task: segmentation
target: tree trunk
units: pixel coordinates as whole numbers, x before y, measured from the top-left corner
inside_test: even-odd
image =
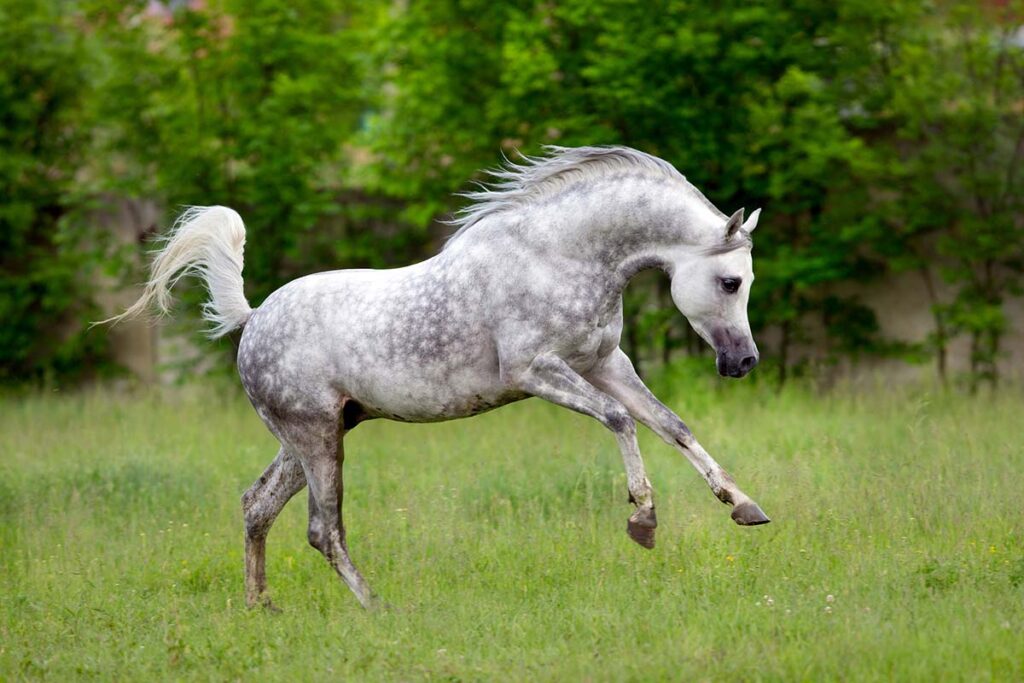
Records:
[[[781,390],[787,379],[791,326],[788,319],[781,324],[781,335],[779,348],[778,389]]]
[[[979,383],[979,375],[980,337],[980,332],[974,331],[971,336],[970,357],[970,393],[974,395],[977,391]]]
[[[945,317],[939,301],[932,276],[928,267],[923,265],[919,270],[926,287],[935,326],[934,338],[937,372],[943,386],[948,388],[947,358],[948,354],[948,331],[945,324]]]

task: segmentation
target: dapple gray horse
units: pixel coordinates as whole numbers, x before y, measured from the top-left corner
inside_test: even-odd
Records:
[[[625,466],[630,501],[637,507],[626,525],[630,537],[645,548],[653,548],[656,519],[653,495],[638,448],[635,420],[646,425],[690,460],[719,499],[733,506],[732,518],[741,525],[763,524],[770,520],[696,440],[683,421],[649,392],[620,347],[623,287],[641,270],[658,267],[671,277],[671,298],[699,335],[715,349],[719,374],[741,378],[758,363],[745,309],[753,277],[750,239],[759,211],[744,222],[742,209],[727,218],[669,163],[631,148],[549,148],[548,154],[495,170],[496,184],[466,195],[475,201],[453,222],[460,228],[435,257],[402,269],[322,272],[291,281],[252,310],[244,297],[242,274],[245,233],[240,215],[226,207],[192,208],[180,218],[153,262],[152,276],[141,299],[119,318],[144,312],[153,300],[161,311],[168,311],[170,287],[188,271],[203,277],[212,299],[203,310],[215,337],[242,326],[237,368],[252,405],[282,446],[276,458],[243,497],[247,603],[266,604],[265,539],[281,508],[307,484],[309,488],[309,542],[324,555],[365,608],[375,604],[375,597],[349,557],[342,518],[343,436],[365,419],[384,418],[406,422],[440,421],[474,415],[533,395],[597,419],[615,435]]]

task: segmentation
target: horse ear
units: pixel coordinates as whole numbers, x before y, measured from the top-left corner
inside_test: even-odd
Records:
[[[725,239],[727,240],[731,239],[738,230],[742,227],[744,220],[744,209],[740,208],[729,218],[726,224],[726,230]]]
[[[750,234],[757,226],[759,217],[761,211],[760,207],[753,212],[742,226],[743,230]]]

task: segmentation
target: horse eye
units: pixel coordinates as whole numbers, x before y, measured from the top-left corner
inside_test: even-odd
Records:
[[[721,284],[724,291],[731,294],[737,292],[742,282],[740,278],[722,278]]]

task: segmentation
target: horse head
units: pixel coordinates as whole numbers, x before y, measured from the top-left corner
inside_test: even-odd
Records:
[[[710,246],[682,251],[673,260],[671,270],[672,283],[671,292],[673,300],[679,310],[688,320],[695,331],[715,350],[717,370],[721,376],[738,378],[746,375],[758,364],[759,354],[750,329],[747,312],[748,299],[753,279],[751,233],[757,225],[760,209],[755,211],[744,222],[744,209],[739,209],[725,222],[718,241]]]

